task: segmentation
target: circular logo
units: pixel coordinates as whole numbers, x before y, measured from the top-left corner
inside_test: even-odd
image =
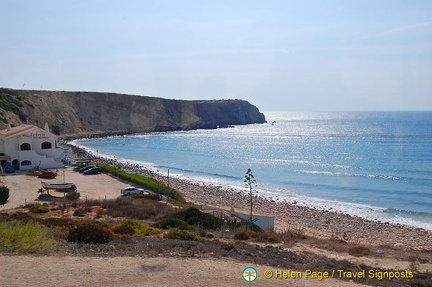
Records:
[[[248,267],[243,270],[242,275],[243,279],[247,282],[252,282],[256,280],[258,275],[256,269],[255,269],[251,267]]]
[[[267,278],[272,278],[273,274],[274,273],[270,270],[266,270],[264,273],[264,276]]]

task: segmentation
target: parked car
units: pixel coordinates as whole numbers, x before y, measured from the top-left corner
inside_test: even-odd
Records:
[[[89,169],[88,169],[83,172],[84,175],[96,174],[100,174],[102,172],[102,168],[98,167],[93,167]]]
[[[79,170],[80,173],[84,173],[83,172],[92,168],[97,167],[94,165],[89,165],[85,166],[80,169]]]
[[[9,173],[13,173],[15,170],[10,162],[6,162],[3,164],[3,168],[4,172]]]
[[[7,173],[13,173],[15,172],[14,168],[10,165],[8,165],[4,167],[4,171]]]
[[[40,178],[52,178],[52,179],[56,177],[57,177],[57,173],[52,171],[44,171],[37,176]]]
[[[125,187],[120,190],[120,191],[122,195],[140,194],[143,194],[144,192],[144,190],[139,188],[133,187]]]

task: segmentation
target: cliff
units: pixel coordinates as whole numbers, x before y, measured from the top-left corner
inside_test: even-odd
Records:
[[[0,129],[5,128],[8,122],[13,126],[26,123],[43,127],[47,122],[52,132],[62,136],[73,135],[98,134],[118,134],[206,128],[214,128],[218,126],[251,124],[265,122],[265,117],[257,108],[246,101],[236,100],[192,101],[167,99],[143,96],[110,93],[20,90],[0,88]]]

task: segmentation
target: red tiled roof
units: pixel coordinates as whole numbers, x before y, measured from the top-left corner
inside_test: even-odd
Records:
[[[0,130],[0,135],[2,135],[6,137],[8,139],[17,136],[19,136],[25,133],[33,130],[38,129],[38,127],[31,125],[24,124],[19,126],[11,128],[10,130],[6,129]]]

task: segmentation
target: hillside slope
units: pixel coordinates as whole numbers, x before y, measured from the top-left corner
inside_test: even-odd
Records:
[[[18,90],[0,88],[0,129],[5,128],[8,122],[13,126],[25,123],[32,124],[42,127],[47,122],[54,133],[62,135],[70,135],[130,133],[176,130],[183,130],[203,128],[213,128],[226,125],[238,125],[265,122],[265,117],[257,108],[246,101],[238,100],[194,101],[164,99],[160,98],[112,93]]]

